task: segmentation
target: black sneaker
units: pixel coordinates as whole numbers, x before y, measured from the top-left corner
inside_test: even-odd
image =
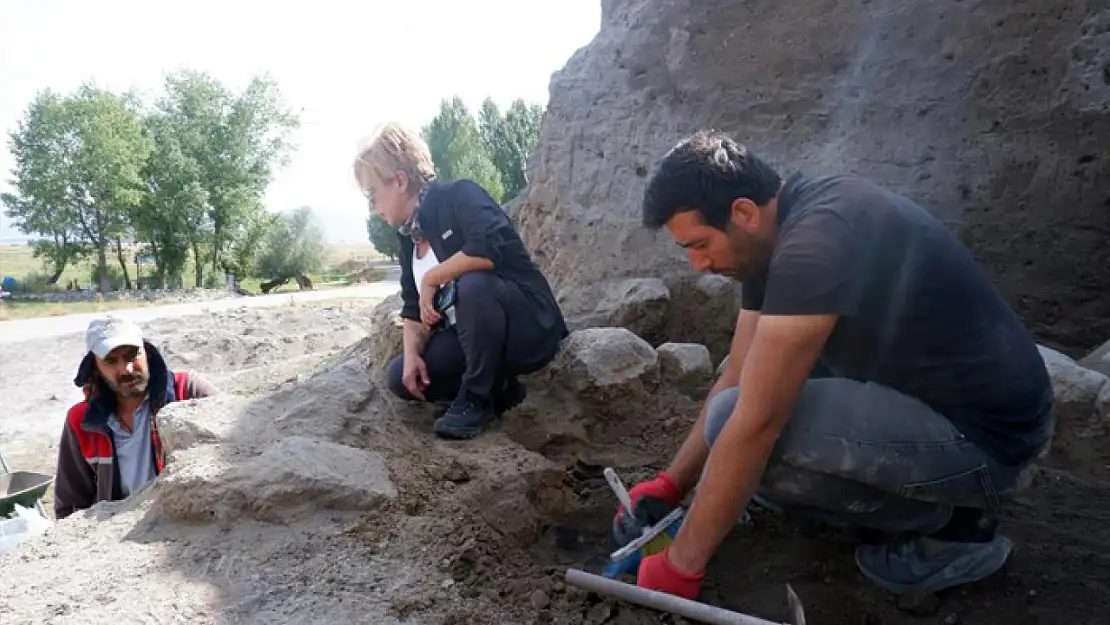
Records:
[[[444,414],[434,422],[434,432],[442,438],[455,439],[471,439],[482,433],[497,418],[497,414],[488,403],[468,398],[458,398],[448,409]]]
[[[511,378],[506,383],[503,389],[494,397],[494,411],[499,415],[501,415],[522,403],[526,397],[526,389],[525,385],[515,378]]]

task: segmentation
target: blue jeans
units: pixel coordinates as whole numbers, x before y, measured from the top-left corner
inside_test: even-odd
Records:
[[[840,525],[857,526],[887,532],[933,533],[946,525],[955,506],[996,511],[1004,499],[1029,482],[1029,468],[1001,466],[965,437],[946,419],[918,400],[881,385],[840,378],[808,379],[769,459],[757,492],[761,497],[785,510]],[[713,396],[706,414],[705,439],[711,448],[731,415],[741,391],[735,386]]]

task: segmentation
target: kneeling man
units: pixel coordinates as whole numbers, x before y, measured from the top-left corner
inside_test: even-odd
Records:
[[[692,431],[667,469],[654,480],[632,488],[636,508],[673,508],[696,484],[696,493],[682,527],[668,550],[641,562],[638,584],[687,597],[697,596],[707,563],[752,497],[769,507],[837,524],[869,528],[895,535],[892,544],[858,546],[854,561],[867,579],[893,592],[933,591],[978,580],[997,571],[1010,555],[1011,542],[996,531],[999,504],[1029,481],[1031,463],[1050,438],[1053,391],[1034,339],[957,238],[925,210],[906,198],[855,176],[808,177],[797,173],[785,181],[765,162],[725,135],[702,131],[679,143],[663,158],[648,185],[642,207],[645,226],[667,229],[697,270],[725,274],[743,282],[742,302],[727,366],[715,384]],[[617,530],[628,520],[618,513]]]

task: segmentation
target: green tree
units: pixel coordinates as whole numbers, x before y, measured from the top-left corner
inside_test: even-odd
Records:
[[[422,129],[422,136],[428,144],[439,178],[448,181],[470,178],[483,187],[498,201],[502,199],[504,189],[501,173],[485,150],[478,125],[461,99],[457,96],[449,100],[442,100],[439,113]]]
[[[276,83],[268,77],[255,77],[242,94],[235,94],[209,74],[188,70],[167,75],[164,96],[159,100],[154,114],[160,121],[154,126],[162,128],[159,150],[174,155],[158,165],[155,175],[167,181],[185,213],[186,232],[196,267],[196,285],[201,287],[206,263],[214,271],[223,266],[220,256],[232,246],[256,239],[247,231],[262,209],[261,199],[276,170],[285,164],[293,147],[288,135],[299,126],[298,116],[285,108]]]
[[[372,213],[366,220],[369,239],[375,249],[395,262],[400,255],[400,241],[397,235],[396,229],[391,226],[378,213]]]
[[[296,279],[303,290],[307,275],[321,270],[326,259],[327,249],[323,229],[310,207],[301,207],[290,213],[281,215],[266,232],[256,259],[256,276],[270,279],[272,285],[280,285],[291,279]]]
[[[226,273],[240,278],[252,275],[255,271],[254,261],[267,235],[282,216],[271,213],[262,208],[250,211],[245,222],[236,232],[232,240],[227,254],[222,257],[221,265]]]
[[[86,258],[90,252],[69,195],[69,182],[72,176],[74,144],[68,132],[69,127],[65,99],[49,90],[38,93],[28,107],[24,117],[9,136],[9,147],[15,161],[12,184],[15,192],[0,194],[0,201],[6,208],[6,212],[20,231],[41,237],[32,243],[34,257],[43,259],[50,272],[49,284],[55,284],[68,265]]]
[[[198,258],[206,236],[207,215],[204,209],[208,197],[198,163],[188,156],[183,141],[188,138],[177,133],[178,128],[167,114],[155,112],[146,118],[147,131],[157,147],[143,170],[148,192],[132,217],[136,239],[144,244],[145,251],[153,257],[156,267],[155,278],[164,289],[169,281],[177,282],[183,272],[190,251],[194,251]]]
[[[500,173],[504,188],[503,201],[508,202],[521,192],[527,185],[527,169],[528,159],[537,142],[544,109],[538,105],[528,105],[521,99],[514,100],[503,117],[494,101],[487,98],[483,103],[479,118],[479,125],[483,148]]]
[[[129,218],[145,192],[141,171],[154,146],[145,135],[135,99],[129,96],[119,96],[86,83],[68,98],[58,98],[47,93],[32,104],[34,110],[13,137],[13,152],[29,145],[34,156],[25,162],[33,166],[21,170],[18,154],[15,186],[18,192],[4,201],[20,227],[41,235],[56,237],[52,248],[49,242],[42,250],[53,250],[54,258],[69,260],[72,256],[62,235],[72,233],[96,256],[99,287],[104,293],[110,289],[107,256],[109,247],[114,247],[118,257],[122,255],[122,238],[128,234]],[[44,211],[56,211],[53,216],[41,218]]]

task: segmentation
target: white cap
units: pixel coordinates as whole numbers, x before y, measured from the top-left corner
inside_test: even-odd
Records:
[[[120,317],[108,316],[91,321],[86,331],[85,340],[87,349],[98,357],[103,358],[114,349],[121,346],[133,346],[143,348],[143,336],[139,327],[133,322]]]

